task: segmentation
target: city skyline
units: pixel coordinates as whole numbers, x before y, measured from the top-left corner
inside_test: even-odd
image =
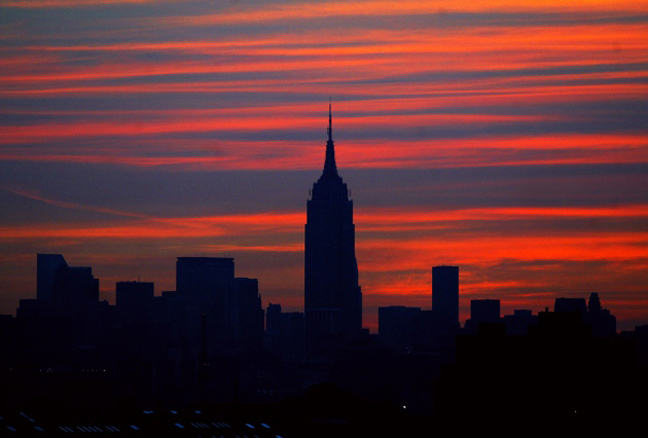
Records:
[[[139,279],[155,282],[155,293],[175,289],[174,259],[186,256],[235,257],[243,277],[258,278],[263,304],[280,302],[286,310],[303,310],[303,230],[308,189],[321,171],[326,108],[330,95],[334,103],[338,165],[353,192],[357,255],[365,312],[365,325],[376,331],[378,307],[394,305],[429,307],[432,266],[460,266],[460,321],[467,319],[470,299],[501,298],[502,314],[523,308],[538,312],[559,297],[579,297],[597,291],[617,316],[619,330],[648,322],[648,148],[645,116],[647,112],[648,6],[645,2],[542,2],[527,6],[505,1],[471,2],[262,2],[253,6],[202,1],[32,1],[4,2],[0,9],[0,100],[0,239],[3,249],[0,267],[0,313],[14,313],[20,298],[36,297],[36,253],[60,253],[73,265],[89,265],[100,282],[100,297],[114,302],[115,282]]]
[[[98,280],[92,276],[92,267],[69,266],[62,254],[38,254],[38,298],[21,300],[17,318],[2,316],[2,395],[3,427],[13,432],[82,431],[131,433],[170,427],[163,417],[174,418],[170,432],[199,437],[207,429],[219,429],[221,420],[264,417],[288,436],[302,436],[304,428],[333,426],[341,432],[376,426],[375,415],[381,411],[381,422],[409,436],[424,418],[438,430],[453,427],[468,414],[478,430],[483,430],[505,410],[520,426],[538,421],[551,429],[556,425],[600,428],[600,416],[615,422],[640,419],[641,403],[619,404],[617,400],[645,393],[648,325],[617,333],[615,316],[595,292],[587,298],[556,298],[554,307],[534,314],[524,310],[501,316],[499,299],[471,300],[470,320],[460,329],[457,312],[459,267],[433,266],[432,310],[402,306],[379,307],[380,332],[371,336],[354,328],[344,336],[344,308],[316,309],[316,321],[329,320],[317,334],[311,331],[304,312],[283,312],[280,303],[269,304],[264,313],[256,279],[236,277],[233,258],[201,257],[178,257],[176,264],[177,289],[154,297],[152,282],[117,282],[117,302],[114,306],[98,300]],[[221,416],[219,422],[189,422],[186,414],[208,412]],[[542,379],[541,389],[521,390]]]

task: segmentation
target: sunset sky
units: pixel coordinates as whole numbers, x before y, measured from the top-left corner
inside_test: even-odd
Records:
[[[155,282],[156,294],[175,288],[175,261],[178,256],[234,256],[237,276],[258,278],[263,304],[281,303],[285,311],[303,311],[303,250],[307,195],[323,169],[329,98],[333,107],[333,130],[338,168],[354,199],[357,255],[364,302],[364,325],[377,331],[377,307],[393,304],[431,308],[431,267],[437,265],[459,265],[461,320],[468,318],[470,299],[499,298],[505,315],[516,309],[544,310],[558,297],[585,297],[598,291],[603,305],[617,316],[619,330],[648,323],[648,1],[381,0],[377,1],[0,0],[0,313],[14,313],[19,299],[36,297],[36,253],[61,253],[72,266],[92,266],[103,297],[114,304],[115,282],[139,279]]]

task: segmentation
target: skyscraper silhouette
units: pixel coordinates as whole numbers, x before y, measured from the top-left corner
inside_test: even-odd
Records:
[[[64,258],[61,254],[37,254],[37,299],[40,301],[46,301],[51,302],[53,297],[53,291],[56,274],[62,269],[68,266]]]
[[[439,330],[444,333],[449,333],[455,330],[459,327],[459,268],[456,266],[436,266],[432,268],[432,308],[434,313],[434,317]]]
[[[349,338],[359,333],[362,328],[362,305],[361,290],[358,284],[358,272],[355,254],[355,227],[353,221],[353,203],[349,196],[347,186],[337,172],[332,134],[332,123],[331,108],[329,104],[329,118],[328,137],[323,174],[313,186],[311,197],[307,202],[307,222],[305,226],[305,315],[307,334],[310,341],[325,338]]]

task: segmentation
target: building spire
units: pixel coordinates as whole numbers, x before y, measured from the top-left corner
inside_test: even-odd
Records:
[[[331,103],[329,103],[329,125],[327,130],[328,138],[326,149],[326,155],[323,173],[322,177],[338,177],[337,169],[335,160],[334,143],[332,137],[332,116]]]
[[[332,142],[332,118],[331,107],[331,103],[329,103],[329,126],[327,130],[328,136],[328,142]]]

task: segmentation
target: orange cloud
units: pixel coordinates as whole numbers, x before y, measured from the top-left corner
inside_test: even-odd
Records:
[[[391,1],[385,0],[359,1],[344,2],[336,1],[321,3],[300,2],[289,4],[270,4],[264,7],[251,9],[235,8],[210,15],[177,17],[164,19],[165,23],[180,25],[205,26],[223,24],[257,23],[285,20],[329,19],[336,17],[383,16],[425,15],[434,14],[443,15],[446,11],[459,12],[491,12],[498,11],[517,12],[542,11],[610,11],[640,11],[645,10],[645,6],[632,1],[612,2],[605,0],[590,1],[584,0],[565,2],[557,0],[546,0],[529,4],[508,0],[490,0],[478,2],[465,0],[461,1],[446,0],[431,2],[423,0],[411,0]]]
[[[647,162],[648,158],[648,141],[643,134],[542,134],[535,136],[522,135],[501,137],[411,140],[406,143],[388,140],[346,141],[338,145],[340,165],[347,168],[404,168],[518,165],[525,164],[578,164]],[[114,146],[108,141],[104,147],[96,147],[91,156],[86,149],[64,151],[47,145],[43,137],[41,146],[33,145],[28,151],[20,147],[20,143],[39,140],[38,136],[25,127],[18,131],[19,143],[0,149],[0,159],[6,160],[54,162],[105,163],[147,167],[158,166],[172,166],[183,169],[209,170],[224,169],[268,170],[320,169],[322,150],[313,146],[313,142],[295,141],[226,141],[175,140],[136,141],[137,132],[132,133],[130,141],[134,146],[128,148]],[[80,123],[72,125],[71,132],[67,133],[61,126],[49,128],[56,138],[64,139],[66,135],[90,135],[89,128]],[[194,132],[178,123],[167,126],[161,121],[151,124],[145,131]],[[120,136],[128,136],[128,129],[139,129],[136,123],[120,127],[118,122],[103,124],[107,136],[115,125]],[[316,119],[310,119],[295,124],[308,123],[313,125],[312,130],[322,126]],[[206,121],[195,124],[200,129],[208,129],[210,122]],[[345,120],[336,121],[336,126],[345,125]],[[254,122],[249,122],[248,129],[254,131]],[[367,123],[363,128],[370,129],[373,124]],[[0,144],[4,135],[0,134]]]

